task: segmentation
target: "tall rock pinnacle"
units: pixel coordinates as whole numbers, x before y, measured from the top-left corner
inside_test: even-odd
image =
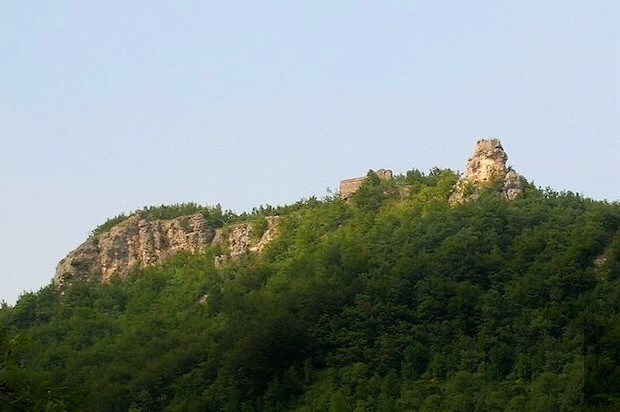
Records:
[[[500,139],[490,139],[488,140],[482,139],[477,142],[473,155],[468,160],[466,166],[464,179],[473,183],[483,183],[493,181],[504,176],[507,173],[506,164],[508,157],[501,144]]]
[[[461,202],[476,198],[484,187],[493,184],[501,185],[498,189],[504,198],[512,200],[522,193],[522,187],[519,175],[513,170],[507,167],[506,164],[508,157],[499,139],[491,138],[493,139],[482,139],[477,141],[473,154],[468,160],[465,169],[464,177],[456,184],[455,190],[450,200],[454,202]]]

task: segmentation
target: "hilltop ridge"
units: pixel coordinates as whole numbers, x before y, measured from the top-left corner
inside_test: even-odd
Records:
[[[145,211],[137,211],[129,216],[124,216],[101,229],[70,253],[58,263],[53,280],[56,285],[60,286],[75,282],[93,280],[107,281],[114,275],[125,277],[132,268],[142,268],[152,265],[159,264],[179,252],[198,253],[211,243],[223,245],[228,252],[215,257],[216,264],[224,264],[230,257],[234,259],[251,252],[260,252],[277,234],[277,215],[264,220],[264,226],[259,234],[250,221],[238,222],[223,233],[220,221],[216,224],[198,211],[196,206],[187,209],[187,214],[170,218],[151,219]],[[498,138],[477,140],[472,156],[467,161],[464,175],[456,183],[449,199],[452,203],[464,202],[478,197],[483,190],[490,188],[497,191],[504,199],[513,200],[523,191],[520,175],[506,166],[508,157]],[[342,200],[349,203],[355,194],[368,181],[368,176],[341,180],[338,193]],[[392,181],[395,177],[390,169],[380,169],[371,173],[383,181]],[[408,193],[409,189],[405,183],[400,190],[401,196]]]
[[[63,263],[75,276],[21,297],[14,307],[0,307],[0,324],[20,335],[33,336],[31,348],[15,355],[15,366],[34,382],[47,382],[85,394],[76,410],[134,410],[359,411],[568,410],[613,410],[620,403],[620,352],[620,204],[591,200],[573,193],[539,189],[520,178],[522,193],[511,199],[505,196],[506,156],[498,142],[481,142],[466,164],[472,167],[462,175],[449,169],[413,170],[385,179],[370,171],[347,200],[335,194],[280,208],[266,207],[251,215],[230,216],[219,209],[186,204],[148,208],[128,216],[121,215],[97,227],[81,253],[93,257],[89,267],[77,254]],[[84,269],[110,266],[109,259],[119,264],[104,275]],[[451,200],[460,183],[467,190],[462,201]]]

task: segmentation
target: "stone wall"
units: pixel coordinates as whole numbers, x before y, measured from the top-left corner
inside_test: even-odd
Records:
[[[358,177],[354,178],[346,179],[340,182],[339,189],[339,193],[341,198],[345,200],[349,200],[354,193],[358,190],[366,179],[366,177]]]
[[[362,177],[351,178],[340,181],[339,189],[339,193],[341,198],[346,201],[350,200],[351,196],[358,190],[367,178],[366,176]],[[380,169],[374,172],[381,180],[391,180],[393,176],[392,170],[387,169]]]

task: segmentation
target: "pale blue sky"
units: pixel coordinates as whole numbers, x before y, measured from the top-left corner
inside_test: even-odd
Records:
[[[259,1],[79,1],[7,1],[0,3],[0,298],[12,303],[22,290],[37,290],[51,281],[57,261],[82,242],[93,228],[107,218],[148,205],[193,201],[244,211],[264,203],[283,204],[335,189],[340,179],[364,174],[369,168],[391,167],[395,172],[439,166],[462,170],[477,138],[497,135],[502,141],[516,170],[538,185],[579,192],[595,199],[620,200],[620,155],[618,85],[620,22],[616,1]]]

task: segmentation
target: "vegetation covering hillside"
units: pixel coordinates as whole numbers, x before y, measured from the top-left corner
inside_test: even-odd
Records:
[[[81,283],[60,290],[51,285],[35,293],[23,295],[15,306],[0,309],[4,343],[28,336],[28,342],[15,347],[0,374],[10,379],[3,402],[21,405],[47,404],[37,410],[72,409],[100,411],[414,411],[524,410],[543,411],[610,410],[620,405],[620,204],[593,201],[571,193],[556,193],[526,185],[522,196],[513,201],[503,200],[490,189],[474,201],[452,206],[447,200],[458,177],[452,171],[434,169],[428,175],[415,170],[389,181],[380,181],[371,175],[348,205],[336,197],[311,199],[280,210],[279,236],[264,251],[216,268],[212,248],[199,255],[179,254],[162,265],[135,272],[125,281]],[[55,387],[41,395],[40,388]]]

